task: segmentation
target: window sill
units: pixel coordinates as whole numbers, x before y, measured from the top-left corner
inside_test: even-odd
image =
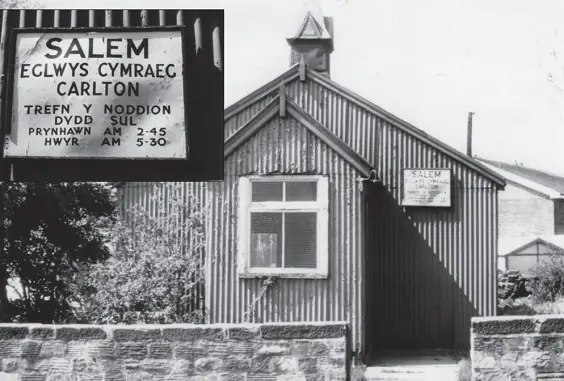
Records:
[[[294,271],[290,272],[268,271],[254,271],[246,270],[238,273],[239,278],[249,279],[256,278],[265,278],[272,277],[276,278],[293,279],[328,279],[328,274],[324,272],[320,271],[310,272],[304,272]]]

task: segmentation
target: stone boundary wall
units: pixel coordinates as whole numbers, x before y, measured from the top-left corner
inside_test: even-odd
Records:
[[[220,381],[249,381],[253,380],[276,381],[319,381],[350,380],[350,330],[347,323],[337,322],[333,323],[305,323],[218,325],[106,325],[49,325],[27,324],[0,324],[0,380],[7,381],[177,381],[183,380]]]
[[[520,317],[512,316],[507,316],[491,318],[473,318],[471,330],[471,354],[473,381],[515,380],[524,381],[556,381],[564,380],[564,315],[537,315]]]

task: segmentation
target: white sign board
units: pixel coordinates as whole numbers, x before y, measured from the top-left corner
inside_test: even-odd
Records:
[[[448,169],[403,169],[403,195],[402,206],[437,207],[451,207],[451,171]]]
[[[182,34],[180,30],[86,31],[19,32],[16,37],[11,126],[11,133],[6,143],[5,156],[10,157],[57,158],[185,159],[187,155],[184,91]]]

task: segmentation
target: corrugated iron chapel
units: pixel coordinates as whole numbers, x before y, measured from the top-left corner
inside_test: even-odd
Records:
[[[361,358],[387,350],[433,349],[469,349],[470,317],[496,315],[497,225],[497,192],[505,186],[502,178],[471,158],[453,149],[330,80],[330,56],[333,51],[333,20],[308,12],[296,35],[288,40],[291,52],[291,66],[285,73],[225,110],[225,178],[223,182],[185,183],[184,192],[194,195],[206,212],[206,280],[204,301],[209,323],[242,323],[248,305],[255,303],[252,322],[311,321],[348,321],[352,327],[353,353]],[[448,175],[447,203],[438,207],[426,204],[407,206],[407,174],[420,172],[424,175],[444,170]],[[150,202],[142,183],[124,183],[119,188],[124,213],[131,205]]]

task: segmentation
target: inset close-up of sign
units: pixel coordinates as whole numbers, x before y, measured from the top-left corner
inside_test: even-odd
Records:
[[[224,96],[223,39],[224,11],[220,9],[80,10],[29,10],[2,13],[0,33],[0,109],[0,181],[220,181],[224,179]]]
[[[75,32],[71,33],[43,32],[18,34],[16,40],[12,108],[11,129],[5,153],[6,157],[83,158],[128,158],[187,159],[186,124],[184,101],[183,48],[181,31],[138,31]]]
[[[402,206],[432,207],[451,207],[451,169],[403,169],[403,193]]]

